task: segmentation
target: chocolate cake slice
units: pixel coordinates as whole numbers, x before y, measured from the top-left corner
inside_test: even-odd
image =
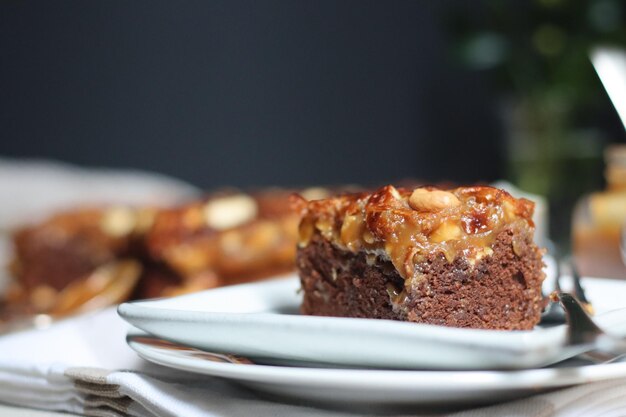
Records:
[[[215,278],[208,286],[212,287],[240,283],[294,270],[295,249],[299,216],[290,209],[289,198],[293,191],[277,189],[259,191],[255,193],[223,192],[158,212],[153,225],[146,237],[146,245],[152,258],[167,265],[174,271],[188,281],[193,281],[202,276],[211,275]]]
[[[297,264],[304,295],[301,312],[311,315],[389,319],[448,326],[487,329],[530,329],[538,323],[543,305],[541,285],[544,278],[542,252],[533,242],[534,225],[531,218],[535,204],[525,199],[516,199],[503,190],[485,186],[463,187],[445,191],[431,186],[409,190],[387,186],[373,193],[354,194],[316,201],[298,201],[303,215],[300,225]]]
[[[37,287],[44,285],[58,292],[75,281],[84,277],[92,272],[98,267],[122,258],[134,257],[139,236],[139,211],[126,207],[112,207],[103,208],[80,208],[57,213],[42,222],[24,227],[15,231],[13,235],[14,257],[11,268],[14,275],[26,290],[31,291]]]

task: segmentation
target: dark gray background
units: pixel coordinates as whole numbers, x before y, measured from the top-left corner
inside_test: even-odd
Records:
[[[406,177],[468,181],[491,180],[503,175],[501,136],[490,88],[481,74],[461,70],[449,60],[445,18],[451,8],[472,8],[472,2],[448,1],[160,1],[40,1],[4,1],[0,6],[0,155],[53,158],[89,166],[137,167],[167,173],[202,186],[302,185],[319,183],[378,182]]]

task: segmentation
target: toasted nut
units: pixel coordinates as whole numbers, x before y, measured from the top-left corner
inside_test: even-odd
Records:
[[[462,232],[460,227],[455,223],[450,221],[446,221],[439,226],[430,236],[431,241],[437,243],[452,240],[458,239],[462,236]]]
[[[314,233],[315,229],[315,225],[310,221],[304,220],[298,227],[298,246],[303,247],[307,246],[311,239]]]
[[[300,195],[309,201],[323,199],[328,197],[330,193],[328,189],[321,187],[311,187],[301,191]]]
[[[357,249],[359,246],[359,242],[364,231],[364,222],[362,216],[358,215],[346,215],[340,231],[341,242],[345,245],[350,249]]]
[[[520,257],[528,250],[527,247],[527,243],[521,238],[517,236],[513,238],[512,243],[513,252],[519,257]]]
[[[365,230],[362,235],[363,241],[364,241],[369,244],[373,244],[375,242],[375,238],[373,234],[368,230]]]
[[[324,217],[320,217],[315,223],[315,227],[321,234],[325,239],[332,240],[335,233],[334,224],[331,218]]]
[[[238,195],[229,196],[209,201],[204,207],[204,219],[207,225],[218,230],[222,230],[238,226],[255,218],[258,210],[255,200],[247,195],[242,194]]]
[[[390,194],[397,200],[401,200],[402,198],[402,197],[398,191],[395,187],[390,187]]]
[[[121,237],[130,234],[134,229],[137,223],[137,217],[135,211],[130,208],[129,207],[114,207],[110,209],[105,213],[101,223],[101,226],[104,232],[109,235],[115,237]]]
[[[445,208],[458,206],[460,202],[456,196],[450,192],[439,190],[431,190],[424,188],[418,188],[414,190],[409,199],[409,205],[414,209],[419,211],[434,212],[439,211]]]

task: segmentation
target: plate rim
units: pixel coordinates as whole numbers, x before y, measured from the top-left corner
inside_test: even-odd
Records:
[[[234,364],[215,362],[198,358],[178,357],[159,352],[156,348],[135,340],[127,340],[129,347],[145,360],[167,367],[200,374],[253,383],[290,384],[344,388],[379,388],[408,390],[412,391],[421,389],[467,391],[489,390],[494,391],[538,389],[544,390],[626,377],[626,362],[586,365],[563,368],[549,368],[510,370],[458,370],[454,371],[420,370],[399,370],[328,368],[313,368],[293,366],[285,366]],[[129,336],[146,336],[145,332],[130,329]]]
[[[364,331],[384,337],[389,336],[408,338],[417,338],[427,336],[431,340],[446,342],[453,341],[457,346],[472,347],[490,347],[508,354],[521,354],[527,352],[529,348],[544,346],[546,342],[538,343],[533,336],[538,333],[560,332],[563,334],[555,335],[551,342],[565,337],[564,326],[560,325],[549,329],[517,330],[513,331],[482,329],[458,328],[428,324],[376,319],[291,315],[267,312],[255,313],[243,313],[186,310],[149,306],[155,304],[176,299],[183,300],[187,297],[199,297],[217,291],[235,291],[244,287],[261,286],[281,282],[285,283],[297,279],[293,277],[283,277],[273,280],[223,287],[166,299],[141,300],[123,303],[117,307],[118,315],[134,326],[143,329],[142,320],[178,321],[190,323],[204,322],[202,323],[216,322],[232,324],[240,324],[242,321],[263,326],[275,326],[278,316],[281,325],[295,326],[306,324],[307,328],[318,330],[325,330],[330,326],[346,331]],[[498,337],[486,343],[484,337],[494,338]]]
[[[404,365],[400,365],[397,359],[381,358],[371,349],[356,361],[332,354],[327,345],[316,350],[319,362],[343,365],[414,369],[455,367],[465,369],[486,370],[490,368],[511,369],[523,369],[536,368],[565,358],[560,346],[565,342],[566,330],[564,325],[547,328],[538,328],[527,331],[510,331],[460,328],[387,320],[293,315],[269,312],[227,311],[220,311],[220,307],[210,307],[213,300],[222,300],[225,294],[242,294],[245,300],[260,300],[259,306],[280,308],[282,303],[294,304],[296,288],[299,284],[297,276],[293,275],[263,281],[213,289],[197,293],[164,299],[143,300],[121,304],[118,308],[118,314],[130,324],[159,337],[202,349],[237,353],[246,356],[256,356],[260,348],[270,357],[317,362],[310,352],[303,353],[297,350],[288,353],[283,349],[268,348],[267,342],[256,345],[240,337],[234,341],[225,336],[233,326],[244,326],[243,331],[270,333],[276,329],[282,336],[285,331],[297,330],[295,334],[308,338],[308,334],[322,334],[326,332],[348,338],[358,337],[367,340],[387,340],[405,347],[417,343],[432,348],[439,343],[459,352],[489,350],[491,360],[480,359],[473,365],[460,359],[444,366],[439,358],[432,361],[407,358],[406,354],[402,355]],[[167,322],[185,324],[189,330],[199,326],[211,326],[224,337],[220,339],[201,341],[182,332],[177,333],[167,326],[162,330],[159,325]],[[598,316],[599,323],[611,325],[618,318],[624,323],[626,312],[626,307],[615,314],[608,312]],[[209,306],[204,310],[179,308],[178,304],[182,304],[191,299],[193,303]],[[602,318],[606,315],[608,322],[603,323]],[[621,331],[626,332],[626,327],[622,326]]]

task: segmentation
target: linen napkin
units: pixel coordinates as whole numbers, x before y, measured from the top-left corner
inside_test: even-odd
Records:
[[[129,326],[118,317],[114,308],[108,309],[61,321],[46,328],[15,333],[0,338],[0,402],[27,407],[68,412],[96,417],[147,416],[169,417],[178,416],[202,417],[211,416],[242,416],[347,417],[362,414],[273,401],[239,386],[220,379],[173,370],[143,361],[126,344],[124,339]],[[406,415],[445,415],[450,417],[507,416],[531,417],[564,416],[616,417],[626,415],[626,378],[579,386],[494,406],[446,414],[422,413],[417,410]]]
[[[184,182],[164,175],[136,170],[106,169],[83,168],[55,161],[39,159],[14,159],[0,157],[0,292],[8,279],[5,267],[9,261],[11,243],[8,234],[16,227],[36,222],[58,211],[84,206],[106,204],[151,205],[163,205],[172,204],[199,194],[200,190],[193,186]]]

